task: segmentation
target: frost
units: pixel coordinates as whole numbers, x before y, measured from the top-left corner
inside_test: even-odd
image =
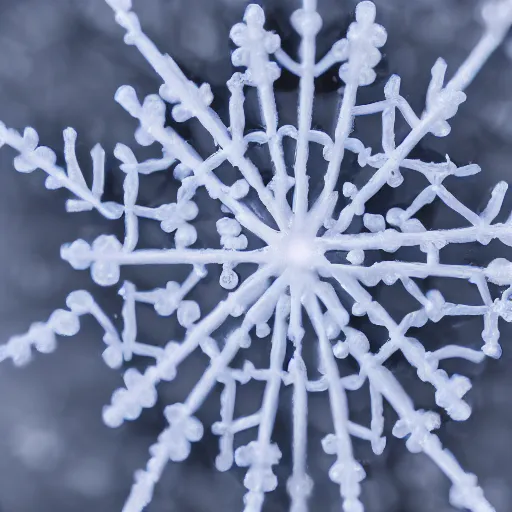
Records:
[[[471,211],[442,184],[447,177],[462,178],[480,172],[478,165],[456,166],[447,155],[445,163],[432,163],[408,157],[427,133],[440,138],[450,133],[450,122],[466,98],[464,91],[504,37],[512,21],[512,2],[502,0],[484,5],[484,35],[453,77],[446,81],[447,65],[441,58],[434,64],[424,110],[418,116],[400,92],[400,77],[392,76],[385,85],[383,101],[357,105],[358,90],[373,83],[387,33],[377,22],[374,3],[361,1],[345,38],[339,41],[317,62],[315,40],[323,25],[314,0],[306,0],[290,19],[301,40],[298,62],[282,50],[279,37],[266,29],[263,9],[251,4],[229,34],[235,46],[231,61],[239,69],[229,81],[229,128],[210,107],[214,97],[209,85],[190,82],[170,56],[161,53],[143,32],[129,0],[105,0],[126,32],[125,41],[138,49],[164,82],[157,93],[140,100],[132,86],[121,86],[114,99],[139,123],[134,137],[140,145],[161,144],[162,158],[139,162],[130,148],[118,143],[114,153],[124,174],[124,203],[104,202],[105,154],[99,145],[91,151],[93,181],[90,188],[75,155],[76,132],[69,127],[64,132],[66,170],[57,166],[54,152],[40,144],[35,130],[27,127],[22,135],[0,124],[0,142],[18,150],[13,167],[24,174],[40,168],[47,173],[47,189],[65,188],[75,196],[66,203],[70,213],[95,209],[109,219],[125,219],[124,241],[105,234],[90,242],[80,239],[62,247],[61,256],[77,270],[90,270],[93,281],[102,286],[117,285],[126,265],[189,265],[190,273],[182,283],[171,281],[154,290],[140,290],[128,280],[121,284],[123,329],[120,333],[87,291],[74,291],[67,298],[67,308],[55,311],[47,322],[33,324],[25,335],[15,336],[0,348],[0,360],[11,359],[17,366],[29,361],[32,350],[47,353],[56,349],[56,336],[72,336],[78,332],[82,315],[92,315],[104,330],[104,362],[116,370],[135,355],[150,358],[144,373],[129,367],[124,374],[124,386],[114,392],[102,415],[107,426],[116,427],[156,404],[158,384],[175,379],[182,361],[199,349],[211,360],[208,367],[184,401],[165,407],[166,427],[152,447],[146,468],[137,472],[124,512],[141,512],[149,502],[167,462],[185,460],[204,430],[196,414],[215,386],[222,385],[220,419],[211,428],[219,438],[218,470],[227,471],[234,463],[246,469],[245,512],[260,512],[266,494],[279,485],[274,471],[282,452],[272,438],[281,387],[293,387],[293,469],[287,485],[293,512],[305,512],[313,483],[306,471],[308,393],[328,392],[334,429],[322,442],[323,450],[333,458],[328,477],[339,486],[343,512],[363,512],[360,491],[366,473],[354,455],[350,437],[368,440],[377,455],[385,449],[384,406],[388,404],[398,417],[391,434],[404,440],[409,452],[427,454],[451,482],[450,501],[455,506],[477,512],[493,511],[474,475],[466,473],[434,433],[442,421],[436,412],[417,409],[407,393],[384,363],[396,352],[401,352],[422,381],[432,385],[436,403],[455,421],[467,420],[472,411],[463,398],[472,386],[467,377],[449,374],[438,366],[447,358],[459,358],[475,363],[500,355],[498,320],[512,321],[512,262],[499,257],[485,267],[441,263],[440,252],[450,244],[476,242],[484,245],[495,239],[512,246],[512,219],[496,223],[508,186],[498,182],[481,214]],[[452,345],[431,351],[407,332],[448,316],[482,316],[482,350]],[[344,87],[333,138],[312,128],[314,79],[336,64]],[[184,339],[158,347],[138,341],[136,306],[147,303],[161,316],[175,316],[186,332]],[[367,202],[385,186],[400,187],[407,173],[420,173],[428,183],[407,208],[393,208],[381,213],[366,213]],[[174,165],[173,177],[181,183],[175,201],[154,208],[138,205],[139,180],[155,172],[167,172]],[[300,76],[298,126],[279,125],[273,86],[283,69]],[[221,205],[222,216],[215,224],[221,248],[194,248],[199,235],[194,222],[202,210],[196,193],[202,188]],[[482,305],[450,304],[437,289],[425,290],[418,282],[433,276],[467,280],[478,289]],[[367,288],[400,283],[418,306],[397,323]],[[177,124],[195,118],[210,134],[218,149],[205,160],[167,122],[169,114]],[[466,227],[429,231],[416,216],[422,208],[438,199],[459,216]],[[205,314],[199,303],[186,297],[218,264],[219,285],[227,291],[226,298]],[[249,416],[235,417],[236,388],[253,379],[266,383],[261,407]],[[359,116],[380,115],[382,122],[382,152],[375,153],[351,133]],[[140,218],[156,221],[175,243],[172,249],[138,249]],[[310,199],[308,157],[310,144],[320,144],[327,165],[323,189],[315,201]],[[365,385],[369,386],[372,418],[369,427],[351,421],[346,394]],[[247,347],[271,336],[269,368],[257,368],[247,360],[240,370],[230,364]],[[375,169],[367,183],[338,182],[346,151],[356,155],[359,166]],[[417,247],[425,256],[424,261],[382,261],[365,264],[367,251],[393,252],[404,247]],[[267,185],[247,154],[248,144],[268,145],[274,175]],[[388,339],[374,352],[366,335],[352,326],[353,316],[363,316],[388,331]],[[257,91],[263,129],[246,134],[244,104],[247,88]],[[302,353],[307,331],[313,332],[319,355],[318,368],[307,368]],[[227,163],[239,173],[235,182],[226,185],[214,171]],[[285,137],[297,144],[292,172],[288,172],[283,149]],[[357,374],[341,375],[337,359],[352,358],[360,368]],[[256,428],[256,439],[234,450],[235,434]],[[399,144],[395,138],[396,115],[401,115],[410,129]],[[243,280],[236,266],[246,263],[258,268]],[[365,228],[355,235],[346,232],[358,216]],[[220,338],[215,332],[231,318],[232,332]],[[250,240],[259,239],[263,248],[248,250]],[[488,283],[503,287],[494,299]],[[286,345],[291,345],[293,353],[285,369]],[[336,264],[326,257],[327,252],[339,255]]]

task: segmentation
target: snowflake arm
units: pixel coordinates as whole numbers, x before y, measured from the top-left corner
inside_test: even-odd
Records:
[[[493,52],[500,46],[507,34],[512,24],[512,2],[509,0],[497,0],[494,2],[487,2],[482,5],[482,16],[484,23],[485,30],[478,43],[450,81],[449,85],[457,90],[464,90],[474,79]]]
[[[278,36],[269,32],[264,29],[265,18],[263,10],[258,5],[250,5],[246,10],[244,17],[245,23],[235,24],[230,33],[230,37],[239,48],[232,53],[232,61],[235,66],[244,66],[248,69],[243,75],[239,75],[242,82],[257,88],[263,123],[266,127],[265,138],[269,148],[271,159],[275,167],[275,174],[270,186],[278,203],[284,210],[282,214],[288,225],[290,216],[290,210],[286,195],[291,184],[286,169],[283,152],[279,137],[277,136],[278,124],[277,109],[274,95],[273,84],[280,75],[280,68],[274,63],[269,61],[269,54],[273,54],[280,47],[280,40]]]
[[[290,512],[307,512],[307,500],[312,490],[313,484],[312,480],[306,471],[307,451],[307,424],[308,402],[307,394],[308,390],[307,385],[307,373],[306,366],[300,352],[300,348],[296,348],[292,359],[289,364],[288,371],[293,388],[293,461],[292,474],[288,481],[288,490],[291,500]]]
[[[292,23],[296,31],[300,34],[302,39],[301,48],[300,80],[299,89],[298,127],[296,153],[294,168],[295,185],[293,203],[294,213],[301,222],[307,210],[308,198],[307,164],[309,149],[309,134],[311,127],[314,96],[314,91],[316,40],[316,36],[322,26],[322,21],[316,10],[316,0],[304,0],[302,9],[295,11],[292,17]]]
[[[484,225],[446,230],[434,230],[415,232],[399,232],[393,229],[375,233],[361,233],[357,235],[345,235],[341,238],[326,238],[319,242],[327,251],[334,250],[383,250],[389,252],[395,252],[399,247],[418,246],[426,250],[431,245],[442,248],[451,243],[466,243],[481,239],[489,241],[497,239],[507,245],[512,244],[510,221],[491,225]]]
[[[412,130],[400,145],[388,153],[386,162],[359,191],[354,194],[350,203],[343,208],[336,222],[330,228],[329,235],[345,231],[349,225],[354,215],[362,215],[366,201],[375,195],[388,180],[411,151],[428,132],[436,136],[446,136],[450,130],[447,120],[455,115],[460,104],[464,101],[466,96],[462,91],[468,86],[492,53],[504,38],[512,22],[512,3],[508,0],[501,0],[494,4],[489,4],[488,11],[486,29],[480,41],[464,62],[451,80],[443,87],[446,64],[442,59],[438,60],[432,69],[432,79],[428,90],[426,109],[419,122],[415,122],[415,117],[409,111],[406,119],[411,122]],[[391,122],[386,122],[384,127],[389,129],[384,132],[383,141],[394,141]],[[388,92],[395,91],[399,83],[394,77],[390,86]],[[390,117],[389,121],[393,121],[394,117]],[[383,109],[384,115],[388,110]]]
[[[93,164],[93,182],[92,189],[88,188],[75,156],[76,131],[68,127],[64,132],[67,172],[63,169],[56,165],[56,155],[51,149],[44,146],[38,146],[39,136],[33,128],[27,127],[21,136],[16,130],[7,128],[2,122],[0,126],[0,147],[5,144],[16,150],[20,154],[14,160],[15,169],[19,172],[29,173],[39,168],[48,174],[45,186],[50,190],[65,188],[75,195],[78,199],[68,201],[66,205],[69,212],[96,209],[105,217],[111,219],[118,219],[123,213],[123,205],[111,202],[101,202],[104,183],[104,151],[98,144],[91,152]]]
[[[312,210],[318,210],[319,223],[314,224],[315,233],[323,223],[327,212],[330,199],[336,185],[345,150],[346,143],[353,126],[353,111],[359,86],[370,85],[375,79],[376,75],[373,67],[377,65],[381,58],[378,48],[384,45],[387,36],[385,31],[381,26],[374,23],[376,14],[374,5],[370,2],[360,2],[356,9],[356,21],[349,28],[347,35],[347,62],[341,66],[339,74],[341,79],[345,82],[345,88],[335,132],[333,146],[324,180],[324,187]]]
[[[192,170],[195,178],[184,178],[178,199],[187,200],[192,196],[199,185],[204,185],[212,197],[217,198],[233,213],[241,224],[247,227],[258,236],[268,242],[274,237],[275,231],[262,222],[244,205],[240,201],[236,190],[233,190],[226,186],[214,175],[213,170],[226,160],[227,156],[226,151],[219,151],[203,161],[193,148],[185,141],[170,127],[164,127],[166,107],[162,99],[157,95],[149,95],[141,105],[133,88],[129,86],[123,86],[116,92],[116,101],[133,117],[139,120],[140,127],[136,134],[137,141],[145,145],[157,141],[162,145],[167,154],[174,155],[188,168]]]
[[[120,267],[125,265],[156,264],[162,265],[177,264],[198,264],[203,265],[211,263],[226,263],[234,265],[241,262],[252,263],[268,263],[267,251],[263,250],[245,251],[236,251],[221,249],[197,249],[181,248],[161,250],[153,249],[144,249],[125,252],[122,246],[115,237],[108,235],[101,235],[91,245],[81,239],[62,247],[61,252],[61,257],[70,263],[73,268],[82,270],[90,267],[92,277],[97,283],[105,286],[117,283],[120,275]]]
[[[464,472],[451,453],[443,448],[438,437],[430,432],[440,426],[440,417],[435,413],[415,410],[411,400],[390,371],[376,361],[376,356],[370,353],[368,340],[362,333],[354,329],[347,328],[345,332],[350,349],[350,354],[355,358],[373,386],[378,389],[397,413],[399,418],[393,430],[393,435],[400,438],[407,437],[406,445],[409,451],[413,453],[424,452],[445,473],[452,483],[452,488],[450,492],[450,501],[455,506],[468,509],[474,512],[493,512],[494,508],[490,505],[483,495],[482,489],[477,485],[477,481],[474,475]]]
[[[285,208],[277,203],[271,192],[264,185],[260,174],[254,165],[244,156],[245,148],[235,145],[226,127],[209,106],[213,98],[209,84],[204,84],[199,88],[188,80],[172,58],[168,55],[162,55],[156,47],[142,31],[138,18],[131,8],[131,2],[106,0],[116,14],[116,21],[127,31],[125,42],[130,45],[135,45],[140,52],[162,78],[164,83],[160,90],[161,97],[170,102],[176,104],[172,111],[174,119],[178,122],[185,121],[195,116],[203,126],[212,136],[215,142],[224,150],[226,157],[234,166],[238,167],[243,176],[256,191],[261,201],[272,215],[280,228],[287,226]]]
[[[186,358],[215,330],[231,315],[238,316],[244,311],[244,307],[252,301],[254,296],[260,297],[269,279],[275,271],[267,266],[258,270],[234,292],[230,293],[227,299],[221,303],[202,319],[187,330],[187,335],[182,343],[170,342],[166,345],[164,356],[153,366],[149,367],[134,386],[127,385],[127,389],[118,390],[112,397],[112,404],[104,409],[104,419],[107,425],[118,426],[126,419],[135,419],[140,415],[142,408],[154,406],[154,400],[145,402],[141,390],[156,398],[155,386],[162,380],[173,380],[176,374],[177,366]]]
[[[340,486],[340,491],[344,504],[344,509],[348,512],[362,512],[363,507],[359,499],[360,489],[359,482],[365,478],[365,473],[363,468],[354,458],[348,427],[348,404],[345,391],[341,384],[338,368],[326,333],[320,306],[315,295],[307,297],[305,306],[318,338],[319,345],[321,369],[325,374],[328,384],[329,399],[331,404],[334,428],[335,432],[334,437],[328,439],[332,442],[324,443],[324,449],[327,453],[336,455],[336,462],[330,469],[329,478]]]
[[[270,365],[261,409],[257,441],[252,442],[245,446],[237,449],[235,457],[238,466],[248,466],[244,484],[248,490],[244,498],[246,512],[259,512],[263,505],[264,493],[273,491],[277,486],[277,479],[272,470],[272,465],[277,464],[282,455],[279,448],[271,442],[277,408],[279,393],[282,381],[281,371],[286,351],[286,318],[288,314],[286,301],[286,297],[282,295],[277,304],[272,341],[272,347],[270,355]]]

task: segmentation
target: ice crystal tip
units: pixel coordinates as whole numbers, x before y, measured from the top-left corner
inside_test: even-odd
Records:
[[[132,8],[132,1],[130,0],[106,0],[106,2],[111,8],[115,10],[128,11]]]
[[[75,154],[77,134],[71,127],[63,130],[65,169],[58,166],[54,151],[39,144],[38,133],[29,126],[21,134],[0,124],[0,142],[17,150],[13,168],[24,174],[40,169],[47,174],[47,189],[65,188],[74,196],[65,203],[68,213],[96,210],[108,219],[124,218],[124,240],[105,233],[94,240],[77,240],[61,247],[61,257],[77,270],[89,269],[92,279],[101,286],[119,285],[123,326],[120,332],[87,290],[70,292],[65,306],[0,347],[0,360],[10,359],[17,365],[28,363],[34,350],[48,354],[56,348],[57,336],[72,336],[80,330],[80,316],[92,315],[103,330],[103,361],[116,370],[138,355],[149,360],[146,370],[125,369],[123,386],[115,391],[103,411],[103,421],[114,428],[156,405],[159,383],[175,379],[182,361],[200,349],[210,362],[184,402],[165,407],[166,427],[152,446],[146,468],[138,472],[123,512],[140,512],[148,505],[167,462],[185,460],[205,430],[196,413],[218,383],[221,387],[220,418],[211,428],[219,438],[218,470],[227,471],[234,463],[246,469],[245,512],[261,512],[266,494],[278,485],[275,469],[283,456],[273,437],[281,385],[291,386],[294,445],[292,471],[287,483],[291,512],[306,512],[313,484],[306,472],[308,393],[328,392],[332,412],[332,431],[322,440],[322,448],[333,460],[327,477],[339,487],[344,512],[364,512],[360,486],[366,475],[353,450],[350,437],[367,440],[377,455],[385,449],[384,405],[391,407],[398,417],[391,434],[404,440],[410,453],[426,453],[451,480],[450,503],[475,512],[493,512],[475,476],[464,471],[434,433],[442,424],[438,413],[418,409],[385,363],[395,351],[401,352],[423,382],[431,384],[436,405],[458,422],[468,418],[472,410],[463,399],[471,387],[470,379],[440,369],[442,359],[459,358],[475,363],[501,355],[499,320],[512,321],[512,263],[500,256],[484,267],[442,263],[442,250],[453,243],[487,243],[495,239],[512,246],[512,222],[494,222],[501,212],[508,186],[498,182],[480,214],[469,210],[443,183],[448,176],[463,178],[481,171],[475,163],[458,168],[447,155],[444,162],[434,163],[408,157],[427,133],[443,138],[451,131],[449,123],[467,97],[463,92],[504,37],[512,21],[511,0],[490,1],[483,9],[484,33],[476,48],[448,82],[446,61],[438,59],[433,66],[423,111],[418,116],[400,92],[401,78],[393,74],[384,86],[382,101],[363,105],[357,103],[359,88],[374,83],[387,36],[372,1],[359,2],[345,38],[335,41],[325,56],[316,62],[316,38],[323,24],[315,0],[305,0],[291,16],[291,25],[302,39],[296,60],[282,49],[279,35],[267,30],[264,9],[252,3],[229,34],[235,46],[231,62],[240,69],[229,79],[229,126],[212,109],[213,94],[209,84],[193,84],[169,55],[161,54],[143,32],[130,0],[105,0],[126,32],[125,42],[138,48],[163,81],[158,93],[140,99],[132,86],[122,85],[114,98],[138,123],[134,137],[141,146],[161,144],[163,157],[140,161],[128,146],[118,143],[113,151],[123,173],[123,197],[121,202],[104,201],[105,153],[98,144],[91,151],[93,183],[86,180]],[[409,333],[409,329],[461,315],[483,318],[481,351],[450,344],[431,352]],[[335,65],[345,85],[333,135],[312,129],[315,78]],[[162,347],[138,341],[136,309],[145,303],[159,316],[175,316],[185,336]],[[123,267],[132,265],[186,265],[193,267],[183,282],[169,281],[161,287],[143,291],[130,281],[121,282]],[[407,173],[420,173],[427,182],[408,207],[369,212],[367,203],[384,187],[400,187]],[[273,85],[284,68],[300,78],[297,127],[280,124]],[[171,173],[179,184],[175,201],[152,206],[138,205],[139,187],[145,176],[157,172]],[[420,282],[432,277],[467,280],[478,289],[482,305],[455,304]],[[415,308],[397,323],[370,289],[380,283],[403,286]],[[205,159],[168,123],[167,110],[175,124],[195,119],[210,133],[217,150]],[[422,207],[441,200],[466,223],[464,228],[439,230],[425,225],[418,216]],[[248,416],[235,417],[236,388],[254,379],[266,383],[262,405]],[[382,149],[375,152],[350,133],[359,116],[382,116]],[[371,414],[370,427],[351,422],[346,395],[369,383]],[[170,240],[172,248],[139,249],[139,219],[155,221]],[[246,359],[241,368],[230,363],[253,343],[270,344],[269,366],[260,369]],[[320,145],[326,166],[322,191],[314,202],[307,191],[318,167],[310,161],[309,146]],[[362,316],[388,331],[389,339],[376,352],[371,339],[353,326],[352,316]],[[274,174],[268,184],[248,154],[249,145],[267,145]],[[261,129],[250,131],[244,113],[245,93],[254,87],[260,105]],[[358,166],[375,170],[366,184],[341,169],[346,152],[356,155]],[[202,228],[203,190],[221,206],[208,234]],[[425,260],[409,262],[377,257],[381,251],[392,253],[403,247],[418,247]],[[217,280],[226,297],[210,310],[201,304],[201,286],[212,286]],[[308,378],[311,362],[302,356],[302,346],[313,337],[318,347],[318,380]],[[235,450],[234,439],[237,433],[257,427],[257,438]],[[400,144],[395,139],[395,117],[400,114],[411,129]],[[361,371],[343,375],[337,360],[352,358]],[[283,147],[285,138],[295,143],[295,157],[290,166]],[[347,233],[355,217],[363,217],[359,234]],[[230,179],[215,171],[224,163],[233,171]],[[497,297],[488,283],[504,288]],[[291,345],[291,355],[286,365],[287,344]]]

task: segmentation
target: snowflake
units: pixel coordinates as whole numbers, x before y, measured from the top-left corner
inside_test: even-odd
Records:
[[[0,348],[0,357],[20,365],[29,361],[32,349],[45,353],[55,350],[56,335],[71,336],[79,332],[81,315],[92,315],[104,330],[104,362],[114,370],[138,355],[152,360],[143,373],[131,367],[124,374],[124,387],[116,390],[102,415],[107,426],[116,427],[139,416],[144,408],[155,407],[158,383],[175,379],[180,363],[200,349],[211,362],[184,402],[165,407],[167,426],[151,449],[146,469],[138,471],[123,512],[141,512],[149,502],[167,461],[183,461],[204,432],[196,413],[216,385],[222,385],[220,420],[211,427],[220,440],[216,468],[225,472],[233,463],[246,468],[245,512],[261,511],[265,495],[278,485],[273,469],[282,456],[272,437],[280,390],[285,385],[293,388],[293,468],[288,484],[292,512],[305,512],[313,483],[306,471],[308,392],[328,392],[334,430],[321,442],[325,452],[335,458],[328,477],[339,486],[344,512],[361,512],[360,485],[366,474],[352,452],[351,436],[367,440],[377,455],[384,450],[384,401],[397,413],[392,435],[405,440],[409,452],[426,454],[451,481],[450,503],[475,512],[493,511],[474,475],[465,472],[432,431],[441,426],[438,413],[418,409],[385,363],[396,352],[401,352],[422,381],[434,386],[436,403],[455,421],[466,420],[472,411],[463,398],[472,386],[468,378],[439,369],[440,362],[451,357],[480,363],[485,356],[500,357],[498,320],[512,321],[512,263],[500,257],[484,267],[440,263],[440,251],[449,244],[476,242],[484,245],[495,239],[512,246],[511,222],[496,223],[508,185],[498,182],[480,215],[463,205],[442,183],[449,177],[464,177],[480,172],[478,165],[456,166],[449,158],[438,164],[407,157],[427,133],[441,138],[451,131],[448,123],[466,97],[463,91],[502,40],[512,22],[512,2],[501,0],[484,6],[485,34],[452,79],[445,84],[446,63],[440,58],[433,67],[424,112],[418,117],[400,92],[400,77],[392,76],[385,85],[383,101],[360,105],[355,102],[359,88],[373,84],[387,32],[375,22],[375,6],[369,1],[359,3],[345,39],[338,40],[317,63],[315,41],[322,24],[314,0],[308,0],[291,16],[292,25],[301,38],[299,63],[282,51],[279,36],[266,30],[264,13],[258,5],[248,6],[243,21],[232,28],[233,64],[242,69],[229,79],[229,128],[210,107],[213,97],[209,84],[196,85],[188,80],[171,57],[161,53],[142,31],[130,0],[106,0],[126,33],[125,42],[136,47],[164,81],[158,93],[139,101],[133,87],[122,86],[114,98],[140,124],[134,136],[142,147],[158,142],[163,148],[162,158],[140,162],[128,147],[119,143],[114,151],[124,175],[124,204],[103,201],[105,154],[99,145],[92,150],[93,178],[90,189],[75,156],[76,131],[64,130],[66,170],[57,166],[55,152],[38,144],[37,131],[27,127],[22,135],[0,125],[1,142],[17,150],[14,166],[21,173],[39,168],[48,174],[47,189],[67,188],[75,197],[66,203],[69,213],[95,209],[108,219],[125,219],[124,241],[106,234],[89,243],[81,239],[63,247],[61,254],[75,269],[90,269],[93,280],[102,287],[118,284],[122,265],[189,265],[192,269],[183,283],[169,282],[162,288],[142,291],[126,280],[121,287],[123,328],[121,333],[86,290],[73,291],[67,298],[67,309],[56,310],[45,323],[34,323],[26,334],[12,338]],[[482,350],[450,345],[431,352],[407,331],[452,316],[482,316],[484,325]],[[336,64],[344,87],[334,137],[311,128],[315,78]],[[175,316],[186,332],[184,339],[160,347],[137,341],[136,303],[150,304],[159,316]],[[406,209],[392,208],[384,215],[365,213],[366,203],[385,186],[398,187],[403,183],[402,171],[420,173],[427,184]],[[203,187],[211,198],[219,201],[225,215],[216,222],[221,248],[194,248],[198,235],[193,222],[199,212],[196,193]],[[180,183],[176,202],[150,207],[137,204],[140,179],[150,174],[171,169]],[[279,126],[273,86],[283,68],[300,77],[298,126]],[[479,290],[482,305],[448,303],[437,289],[424,292],[418,282],[432,276],[467,280]],[[398,323],[367,289],[380,284],[401,283],[417,307]],[[185,298],[207,274],[207,265],[221,265],[219,284],[230,293],[204,316],[198,303]],[[170,115],[177,124],[195,118],[210,134],[218,149],[205,160],[167,122],[167,103],[173,104]],[[415,214],[438,198],[464,221],[465,227],[428,230]],[[235,417],[236,388],[252,380],[266,383],[261,408],[251,416]],[[373,115],[382,117],[382,152],[376,154],[359,139],[350,137],[356,118]],[[138,249],[140,218],[158,221],[164,233],[173,233],[174,249]],[[369,384],[372,423],[367,427],[349,420],[347,393],[363,386]],[[257,368],[248,361],[239,369],[232,360],[253,342],[254,336],[271,339],[269,368]],[[313,202],[309,189],[308,154],[312,145],[321,146],[326,164],[323,189]],[[336,191],[346,151],[356,155],[359,168],[375,169],[366,183],[359,187],[347,180],[342,186],[343,200]],[[425,261],[381,261],[365,266],[365,251],[392,252],[413,246],[425,255]],[[246,133],[243,97],[247,88],[256,90],[264,129]],[[374,353],[365,334],[354,327],[353,316],[367,316],[370,322],[387,330],[389,338]],[[249,155],[249,146],[267,145],[274,175],[267,185]],[[319,358],[317,379],[310,378],[314,369],[306,368],[302,345],[309,329],[315,336]],[[257,439],[234,450],[234,434],[257,427]],[[337,360],[350,357],[358,364],[358,374],[341,375]],[[395,141],[396,114],[400,113],[410,129],[398,146]],[[286,138],[296,145],[292,172],[288,172],[283,147]],[[243,281],[235,270],[244,263],[258,268]],[[238,173],[228,184],[218,171],[225,164]],[[365,226],[359,234],[346,233],[359,216]],[[504,288],[494,300],[488,283]],[[285,353],[289,343],[293,353],[285,370]],[[249,250],[249,241],[258,239],[261,247]]]

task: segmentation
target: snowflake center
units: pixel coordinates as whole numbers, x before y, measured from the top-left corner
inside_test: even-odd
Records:
[[[305,270],[313,268],[318,259],[319,254],[317,245],[314,237],[307,236],[296,233],[291,233],[283,237],[275,247],[276,254],[282,262],[284,268],[291,268],[299,270]]]

